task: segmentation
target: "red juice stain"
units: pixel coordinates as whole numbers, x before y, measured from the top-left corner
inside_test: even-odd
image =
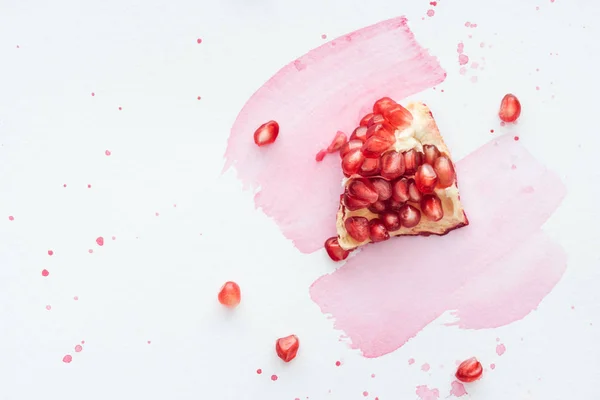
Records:
[[[262,375],[262,368],[261,370],[260,368],[256,370],[256,373],[260,375],[261,373]]]
[[[200,38],[197,39],[197,44],[201,44],[202,43],[202,39]]]
[[[341,364],[341,362],[340,361],[336,361],[335,365],[339,367]]]
[[[421,368],[422,371],[427,372],[430,370],[430,365],[427,363],[426,363],[422,365]]]
[[[41,273],[43,275],[41,276],[47,277],[49,275],[49,271],[45,269],[43,269]]]
[[[363,393],[362,393],[364,397],[367,397],[368,396],[368,392],[367,391],[363,391]]]
[[[12,216],[10,216],[8,217],[9,221],[14,221],[14,217]]]
[[[435,11],[433,9],[429,9],[427,12],[427,16],[432,17],[435,15]]]
[[[104,245],[104,241],[103,237],[98,237],[96,240],[96,244],[97,242],[98,246],[102,246]]]
[[[520,140],[519,139],[519,136],[515,136],[514,139],[516,141]]]
[[[76,345],[74,349],[76,353],[77,352],[81,352],[83,348],[82,347],[81,345]]]
[[[65,363],[71,363],[72,359],[72,356],[70,355],[65,355],[62,360]]]
[[[116,240],[116,236],[112,236],[112,240]]]
[[[278,376],[274,374],[271,376],[271,380],[273,381],[277,381],[278,380]]]
[[[435,6],[433,7],[437,6],[437,2],[436,1],[432,1],[431,3],[430,1],[430,5]]]
[[[19,49],[21,47],[18,45],[16,45],[16,48]]]
[[[49,310],[47,311],[51,310],[51,305],[46,305],[45,309],[46,307],[46,310]]]
[[[490,129],[490,133],[494,133],[494,129]]]
[[[173,204],[173,207],[176,208],[177,206],[177,204]]]
[[[457,52],[460,54],[462,54],[464,50],[464,45],[461,41],[459,44],[458,42],[457,48]]]
[[[501,126],[505,126],[507,124],[503,121],[501,121],[500,124]]]
[[[538,86],[536,86],[536,90],[539,91],[540,89],[540,87]]]
[[[111,151],[107,150],[106,149],[105,154],[106,156],[110,156],[111,155]]]

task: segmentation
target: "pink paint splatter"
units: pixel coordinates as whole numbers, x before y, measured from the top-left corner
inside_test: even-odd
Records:
[[[160,214],[157,212],[155,212],[155,216],[158,217]]]
[[[408,364],[411,365],[415,363],[415,362],[414,358],[410,358],[408,361]]]
[[[427,12],[427,16],[432,17],[435,15],[435,11],[433,9],[429,9]]]
[[[91,96],[94,97],[95,95],[94,91],[93,93],[92,91]]]
[[[47,269],[43,269],[41,273],[43,275],[41,276],[47,277],[49,275],[49,271]]]
[[[416,387],[416,393],[420,400],[434,400],[439,399],[439,390],[437,389],[430,389],[425,385],[421,385]]]
[[[116,236],[112,236],[112,240],[116,240]]]
[[[479,63],[475,62],[472,62],[471,67],[471,69],[475,69],[479,68]]]
[[[46,310],[50,311],[51,309],[51,305],[46,305],[46,308],[45,306]]]
[[[493,363],[490,364],[490,369],[494,370],[496,367],[497,366]]]
[[[201,44],[202,43],[202,39],[200,38],[198,38],[196,42],[198,43],[196,44]]]
[[[76,345],[74,349],[76,353],[77,352],[81,352],[83,348],[82,346],[78,344],[79,345]]]
[[[469,61],[469,57],[467,55],[463,54],[459,54],[458,58],[460,66],[461,65],[466,65]]]
[[[148,339],[147,344],[150,345],[151,343],[150,339],[149,341]]]
[[[73,299],[74,301],[78,301],[79,299],[79,297],[78,296],[74,296]]]
[[[514,136],[513,140],[514,138],[514,141],[519,141],[520,137],[519,139],[519,136]]]
[[[467,71],[468,70],[464,67],[461,67],[459,71],[459,72],[461,75],[465,75]]]
[[[502,356],[505,353],[506,349],[505,345],[503,344],[498,344],[496,347],[496,352],[498,356]]]
[[[540,89],[540,87],[538,86],[536,86],[536,90],[539,91]]]
[[[118,110],[121,111],[122,109],[121,105],[120,107],[119,105]]]
[[[457,53],[462,54],[464,51],[464,43],[460,42],[459,42],[457,46]]]
[[[364,397],[366,397],[370,394],[366,391],[362,391],[364,392],[362,393]]]
[[[340,361],[336,361],[335,365],[339,367],[341,364],[341,362]]]
[[[91,254],[93,253],[93,249],[88,249],[88,253]]]
[[[106,156],[110,156],[111,155],[111,151],[107,150],[106,149],[105,154]]]
[[[104,238],[100,236],[96,240],[97,245],[99,246],[103,246],[104,244]]]
[[[457,397],[461,397],[467,394],[468,394],[464,386],[461,382],[455,381],[454,380],[451,384],[452,387],[450,391],[449,395]]]
[[[480,48],[484,48],[485,47],[485,43],[483,42],[480,43]]]
[[[470,27],[471,25],[472,24],[468,21],[464,23],[465,27]]]
[[[12,215],[8,217],[9,221],[14,221],[14,215],[13,217]]]
[[[278,376],[274,374],[271,376],[271,380],[273,381],[277,381],[278,380]]]
[[[88,183],[87,188],[91,188],[91,184],[89,184]]]
[[[67,186],[66,182],[64,185],[63,183],[63,187],[66,188]]]
[[[327,39],[327,35],[326,34],[322,34],[321,37],[323,39]]]
[[[477,83],[478,81],[478,77],[476,76],[472,76],[471,75],[470,80],[473,83]]]
[[[65,355],[62,360],[65,363],[71,363],[72,361],[72,356],[70,355]]]
[[[260,368],[256,370],[256,373],[260,375],[261,373],[262,375],[262,368],[261,370]]]
[[[424,363],[421,367],[421,370],[427,372],[430,370],[430,365],[428,363]]]

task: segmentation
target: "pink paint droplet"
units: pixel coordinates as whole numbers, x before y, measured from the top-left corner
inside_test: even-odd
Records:
[[[119,105],[118,110],[121,111],[122,109],[121,105],[120,107]]]
[[[91,254],[93,253],[93,249],[88,249],[88,253]]]
[[[571,306],[571,309],[574,310],[575,308],[575,306]]]
[[[494,129],[490,129],[490,133],[494,133]]]
[[[503,121],[501,121],[500,124],[501,126],[505,126],[507,124]]]
[[[49,275],[49,271],[45,269],[43,269],[41,273],[43,275],[41,276],[47,277]]]
[[[82,339],[81,344],[85,344],[85,341],[83,340]]]
[[[67,184],[63,184],[63,187],[66,188],[67,186]]]
[[[468,63],[469,61],[469,57],[467,55],[463,54],[459,54],[458,60],[460,65],[464,65]]]
[[[105,154],[106,156],[110,156],[111,155],[111,151],[107,150],[106,149]]]
[[[155,216],[157,216],[158,218],[159,214],[158,212],[157,212],[155,212]]]
[[[494,363],[491,363],[490,365],[490,369],[494,370],[496,366]]]
[[[104,241],[103,237],[98,237],[96,240],[96,244],[97,242],[98,246],[102,246],[104,245]]]
[[[408,361],[408,364],[411,365],[415,363],[415,362],[414,358],[410,358]]]
[[[435,15],[435,11],[433,9],[429,9],[427,12],[427,16],[432,17]]]
[[[112,236],[112,240],[116,240],[116,236]]]
[[[421,370],[427,372],[430,370],[430,365],[427,363],[426,363],[421,366]]]
[[[335,365],[339,367],[341,364],[341,362],[340,361],[336,361]]]
[[[459,54],[463,53],[464,49],[464,45],[461,41],[460,43],[458,43],[457,47],[457,51]]]
[[[197,100],[201,100],[201,96],[197,96]]]
[[[512,171],[513,170],[517,169],[517,166],[513,164],[511,166]]]
[[[278,380],[278,376],[274,374],[271,376],[271,380],[273,381],[277,381]]]
[[[88,183],[87,188],[91,188],[91,184],[89,184]]]
[[[46,310],[49,310],[47,311],[51,310],[51,305],[46,305],[45,309],[46,307]]]
[[[94,97],[95,95],[94,91],[93,93],[92,91],[91,96]]]
[[[73,300],[78,301],[79,300],[78,296],[74,296]]]
[[[371,378],[375,378],[376,376],[373,372],[371,375]]]
[[[149,341],[148,339],[147,344],[149,344],[150,346],[151,342],[150,339]]]
[[[478,77],[476,76],[472,76],[470,79],[471,82],[473,83],[477,83],[478,81]]]
[[[8,217],[9,221],[14,221],[14,217],[12,216],[10,216]]]
[[[467,22],[464,23],[465,27],[470,27],[471,25],[471,23],[467,21]]]
[[[70,355],[65,355],[62,360],[65,363],[70,363],[72,360],[72,356]]]
[[[75,348],[75,352],[81,352],[83,348],[82,347],[81,345],[76,345]]]
[[[327,39],[327,35],[326,34],[322,34],[321,37],[323,39]]]
[[[479,25],[476,24],[471,24],[471,28],[475,28]]]
[[[468,394],[464,386],[461,382],[455,381],[454,380],[451,384],[452,388],[450,392],[450,395],[452,395],[456,397],[461,397],[467,394]]]
[[[496,352],[498,356],[502,356],[505,353],[506,349],[505,345],[504,344],[500,344],[496,346]]]
[[[551,3],[554,3],[556,1],[554,0],[550,0]]]
[[[368,396],[368,392],[367,391],[363,391],[363,393],[362,393],[364,397],[367,397]]]
[[[197,44],[201,44],[202,43],[202,39],[200,38],[197,39]]]
[[[480,43],[480,48],[484,48],[485,47],[485,43],[483,42]]]
[[[421,386],[417,386],[416,391],[417,396],[422,400],[437,400],[439,397],[439,390],[437,389],[430,389],[425,385],[419,385]]]
[[[536,86],[536,90],[539,91],[540,89],[540,87],[538,86]]]
[[[430,2],[430,5],[435,6],[437,6],[437,1],[434,1]]]
[[[261,370],[260,368],[256,370],[256,373],[260,375],[261,373],[262,375],[262,368]]]
[[[519,136],[514,136],[514,140],[517,141],[520,139]]]
[[[467,71],[465,67],[461,67],[459,71],[459,72],[461,75],[465,75]]]

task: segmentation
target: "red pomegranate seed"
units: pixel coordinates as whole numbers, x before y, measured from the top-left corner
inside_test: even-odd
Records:
[[[414,175],[417,169],[422,163],[423,157],[423,153],[417,151],[412,149],[404,153],[405,173],[407,175]]]
[[[423,197],[420,204],[423,214],[429,219],[434,221],[438,221],[442,219],[444,215],[441,200],[435,195],[428,194]]]
[[[384,241],[390,238],[390,236],[383,222],[379,219],[376,218],[369,221],[369,236],[372,242],[377,242]]]
[[[316,154],[315,159],[317,162],[321,162],[324,158],[328,152],[325,150],[321,150]]]
[[[254,140],[257,146],[262,146],[272,144],[276,139],[278,135],[279,131],[279,124],[275,121],[271,120],[266,123],[262,124],[254,133]]]
[[[365,159],[358,172],[361,176],[371,176],[379,174],[380,170],[380,160],[377,158],[365,158]]]
[[[404,158],[402,154],[398,152],[394,151],[384,153],[381,157],[381,176],[386,179],[392,180],[397,178],[401,176],[405,171]]]
[[[409,200],[409,187],[408,182],[405,178],[398,180],[393,184],[392,189],[392,198],[399,203],[403,203]]]
[[[411,113],[405,108],[398,104],[384,111],[384,115],[385,119],[393,126],[398,129],[402,129],[407,127],[412,123],[413,117]]]
[[[433,167],[429,164],[425,163],[420,166],[417,170],[414,177],[416,185],[420,192],[426,194],[433,193],[438,181],[437,175]]]
[[[378,193],[375,187],[371,181],[365,178],[357,178],[351,180],[348,186],[348,194],[353,197],[360,200],[368,201],[369,203],[373,203],[378,200]]]
[[[368,139],[374,135],[377,132],[381,130],[384,130],[384,128],[382,124],[376,124],[368,127],[366,133],[366,139]],[[383,132],[381,132],[385,134],[387,131]]]
[[[393,135],[387,134],[376,134],[367,139],[367,141],[363,144],[362,150],[365,156],[371,158],[379,157],[383,153],[390,148],[391,145],[394,144],[395,139]]]
[[[420,202],[422,197],[422,194],[418,189],[414,180],[410,179],[408,183],[408,191],[409,201],[414,202]]]
[[[350,140],[359,140],[364,143],[366,141],[367,137],[367,132],[368,128],[363,126],[358,126],[353,132],[350,137]]]
[[[241,293],[239,285],[236,283],[231,281],[227,281],[221,288],[218,294],[218,301],[223,305],[231,308],[236,307],[240,303],[241,299]]]
[[[375,202],[369,207],[369,209],[370,211],[376,214],[378,214],[383,213],[386,209],[386,204],[384,201],[380,200],[379,200]]]
[[[355,240],[359,242],[363,242],[369,238],[369,222],[367,218],[363,217],[349,217],[345,222],[345,228],[349,235]]]
[[[351,211],[354,211],[368,207],[370,204],[368,201],[357,199],[351,196],[346,193],[343,197],[343,202],[346,208]]]
[[[365,156],[360,149],[354,149],[347,153],[342,160],[342,164],[341,162],[343,172],[348,176],[350,176],[357,173],[361,166],[365,158]]]
[[[331,237],[325,241],[324,246],[330,258],[334,261],[340,261],[345,259],[349,256],[349,251],[342,249],[339,244],[337,237]]]
[[[391,198],[386,201],[386,206],[388,210],[393,211],[399,211],[402,207],[404,204],[403,202],[399,202],[395,200],[393,199],[395,198]]]
[[[512,94],[506,94],[502,99],[499,111],[499,116],[502,121],[507,122],[512,122],[516,121],[519,117],[521,112],[521,106],[520,102],[517,97]]]
[[[391,184],[387,181],[383,179],[379,178],[374,178],[372,179],[371,180],[372,184],[374,185],[377,191],[379,196],[378,199],[382,201],[388,200],[392,195],[392,188]]]
[[[361,149],[363,144],[362,140],[358,140],[354,139],[356,140],[351,140],[349,141],[340,148],[340,157],[343,159],[348,152],[355,149]]]
[[[368,113],[370,114],[365,115],[361,120],[359,124],[361,126],[367,127],[368,121],[372,118],[374,114],[372,113]]]
[[[437,186],[440,188],[445,188],[449,187],[454,183],[455,177],[455,171],[452,163],[449,158],[445,156],[441,156],[436,159],[434,165],[434,169],[438,177],[438,182]]]
[[[345,133],[338,131],[335,136],[333,140],[327,149],[327,152],[332,153],[337,151],[347,142],[347,138]]]
[[[367,127],[370,127],[377,124],[381,124],[386,121],[385,120],[382,114],[374,114],[371,118],[367,123]]]
[[[400,209],[398,213],[402,226],[409,228],[416,226],[420,222],[421,216],[420,211],[416,208],[408,204],[404,204]]]
[[[390,211],[386,211],[388,212],[384,212],[381,216],[381,219],[384,225],[388,231],[392,232],[398,230],[401,226],[401,222],[399,216],[397,212]]]
[[[423,162],[432,165],[434,165],[436,159],[440,156],[440,152],[439,151],[435,145],[424,145],[423,148],[424,154],[424,158]]]
[[[297,354],[299,347],[299,338],[295,335],[290,335],[285,337],[277,339],[276,344],[276,352],[279,357],[285,362],[289,362],[295,358]]]
[[[467,383],[472,382],[478,380],[482,376],[483,370],[481,363],[474,357],[469,359],[462,362],[458,367],[457,371],[455,375],[458,380]]]
[[[386,111],[398,105],[395,101],[388,97],[383,97],[375,102],[373,106],[373,112],[377,114],[377,113],[382,114]]]

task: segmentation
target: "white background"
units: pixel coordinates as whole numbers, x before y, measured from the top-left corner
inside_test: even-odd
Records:
[[[600,142],[597,125],[599,5],[593,1],[507,0],[494,2],[443,0],[434,8],[425,1],[203,1],[173,2],[163,1],[43,2],[2,0],[0,10],[0,399],[306,399],[361,399],[365,390],[371,399],[414,399],[417,384],[439,389],[441,398],[448,396],[456,360],[475,355],[485,363],[485,379],[467,388],[471,399],[598,399],[600,366],[597,233],[599,221],[597,152]],[[442,131],[455,132],[446,139],[458,160],[497,134],[512,130],[541,162],[557,172],[567,185],[568,197],[544,227],[569,253],[568,271],[552,293],[526,319],[495,330],[464,331],[435,322],[395,353],[369,360],[349,349],[309,297],[308,288],[315,279],[335,268],[322,252],[302,256],[279,232],[277,226],[253,206],[252,193],[243,192],[232,171],[220,176],[229,128],[246,99],[280,68],[328,39],[401,14],[407,16],[419,42],[437,56],[449,75],[445,83],[420,95],[434,110]],[[517,127],[500,128],[496,114],[500,99],[507,91],[519,94],[524,111]],[[215,302],[221,283],[232,278],[242,286],[243,302],[232,314]],[[294,332],[302,339],[297,359],[285,366],[273,353],[274,339]],[[462,40],[467,54],[486,69],[460,75],[456,47]],[[500,358],[495,352],[497,336],[508,350]],[[84,339],[83,352],[75,353],[73,347]],[[71,364],[61,362],[65,353],[74,355]],[[106,238],[103,248],[94,244],[97,236]],[[419,370],[425,361],[431,365],[429,373]],[[465,28],[466,21],[478,24],[477,28]]]

